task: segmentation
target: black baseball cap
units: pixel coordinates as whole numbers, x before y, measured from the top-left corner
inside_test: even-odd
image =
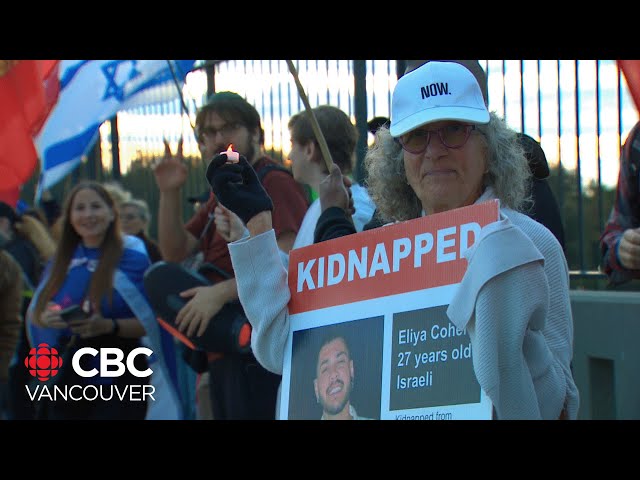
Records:
[[[377,116],[369,120],[367,124],[368,130],[371,134],[375,135],[378,129],[386,124],[388,126],[389,122],[389,118],[382,116]]]

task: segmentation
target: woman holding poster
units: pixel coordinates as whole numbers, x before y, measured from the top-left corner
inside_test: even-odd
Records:
[[[531,173],[517,135],[500,117],[488,111],[475,77],[463,66],[453,62],[430,61],[399,79],[393,94],[390,128],[379,128],[375,143],[366,156],[368,190],[384,222],[400,222],[496,199],[500,202],[500,219],[482,228],[473,245],[464,252],[468,265],[460,286],[446,311],[449,319],[458,329],[467,329],[471,340],[473,368],[480,386],[492,401],[496,419],[576,419],[580,400],[570,367],[573,349],[573,324],[569,294],[569,273],[561,245],[547,228],[522,213],[530,204],[528,189]],[[268,208],[245,215],[247,194],[255,196],[257,204],[268,205],[262,200],[263,193],[244,164],[235,175],[215,157],[207,175],[218,198],[245,221],[251,236],[229,245],[237,277],[240,299],[254,328],[252,342],[257,357],[268,369],[281,369],[288,328],[287,302],[290,296],[285,272],[279,261]],[[335,168],[321,186],[322,210],[315,234],[317,242],[355,232],[345,213],[349,200],[340,178],[340,171]],[[236,195],[239,188],[245,195]]]

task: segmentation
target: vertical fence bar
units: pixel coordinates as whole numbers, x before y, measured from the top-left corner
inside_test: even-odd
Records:
[[[340,60],[336,60],[336,73],[338,80],[339,84],[341,83],[340,81],[342,69],[341,66],[341,62]],[[341,90],[342,90],[339,86],[337,89],[337,104],[339,105],[343,104],[341,102]]]
[[[353,176],[357,183],[361,183],[364,179],[364,171],[363,162],[367,147],[367,111],[366,60],[353,60],[354,82],[354,103],[356,126],[358,133],[358,137],[356,153],[356,168]]]
[[[519,71],[521,84],[520,95],[520,103],[521,107],[520,112],[520,132],[525,133],[525,92],[524,69],[524,61],[520,59],[519,64]]]
[[[374,80],[375,82],[376,75],[375,66],[376,60],[372,60],[370,61],[371,67],[372,89],[374,93],[374,94],[371,95],[371,105],[372,103],[371,117],[375,116],[376,112],[376,104],[375,85]],[[367,114],[368,116],[368,111]]]
[[[585,272],[584,245],[584,227],[583,204],[581,174],[581,161],[580,154],[581,150],[580,143],[581,130],[580,113],[580,103],[581,97],[580,93],[579,70],[579,60],[574,60],[574,68],[575,90],[574,89],[576,133],[575,137],[576,151],[576,179],[577,197],[578,219],[578,255],[580,270],[581,274]]]
[[[538,138],[541,143],[542,137],[542,98],[540,78],[540,68],[541,70],[540,59],[537,62],[537,89],[538,111]]]
[[[601,101],[600,94],[600,60],[595,60],[595,81],[596,111],[596,126],[595,147],[597,163],[597,183],[598,191],[597,193],[598,223],[599,230],[601,233],[604,229],[604,214],[602,186],[602,175],[601,168],[602,164],[600,138],[602,132],[602,128],[600,120]]]
[[[347,113],[350,117],[353,113],[352,104],[353,106],[350,90],[348,90],[348,96],[347,94],[348,99],[347,104],[349,109]],[[347,62],[347,69],[349,81],[351,76],[352,62]],[[353,80],[353,84],[355,84],[355,80]],[[350,80],[347,84],[351,84]]]
[[[387,85],[389,85],[389,83],[392,77],[392,73],[391,66],[392,62],[391,60],[387,60]],[[389,111],[390,109],[392,98],[392,89],[388,87],[387,99],[387,103],[389,106]],[[388,118],[391,115],[387,115]]]
[[[557,103],[558,107],[557,114],[557,136],[558,140],[557,147],[558,169],[558,202],[560,211],[564,220],[564,185],[563,181],[564,179],[562,161],[562,106],[561,102],[562,98],[561,91],[561,81],[560,60],[556,60],[557,70]],[[566,221],[565,224],[566,229]]]
[[[278,124],[280,125],[279,142],[280,147],[279,150],[279,163],[284,164],[284,157],[283,152],[284,148],[283,141],[283,135],[284,125],[282,125],[283,113],[283,108],[281,99],[283,98],[282,86],[282,82],[283,76],[281,72],[282,61],[278,61],[278,83],[277,81],[278,89],[278,112],[279,118]],[[275,125],[275,119],[272,119],[272,125]],[[275,136],[275,128],[273,128],[274,134]],[[274,152],[275,150],[275,144],[274,146]]]
[[[110,124],[111,130],[110,134],[112,158],[112,175],[115,180],[120,181],[121,179],[120,156],[119,146],[120,144],[119,140],[118,123],[118,116],[117,114],[110,119]],[[99,140],[97,144],[100,144]]]
[[[505,80],[506,76],[506,61],[502,59],[502,75],[503,97],[503,115],[506,120],[507,114],[507,103],[506,84]]]
[[[620,69],[616,61],[617,83],[617,106],[618,116],[617,120],[618,124],[618,157],[619,159],[622,151],[623,122],[622,115],[622,108],[623,86],[623,81]]]
[[[271,125],[273,125],[273,121],[275,117],[274,102],[274,90],[273,85],[269,85],[269,103],[270,117]],[[268,64],[269,72],[269,76],[272,77],[273,75],[273,61],[269,60]],[[271,144],[273,149],[275,142],[274,130],[275,129],[271,128]]]
[[[207,61],[213,63],[205,68],[207,83],[206,98],[215,93],[216,89],[215,84],[215,80],[216,64],[211,60]]]

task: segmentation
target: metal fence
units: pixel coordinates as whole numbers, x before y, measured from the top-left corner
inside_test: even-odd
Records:
[[[617,178],[620,146],[639,117],[624,80],[614,60],[480,60],[488,75],[488,92],[489,108],[505,118],[510,126],[539,140],[553,171],[549,181],[560,205],[568,247],[568,261],[574,277],[603,277],[598,272],[599,254],[598,239],[610,210]],[[286,165],[290,144],[287,123],[290,117],[304,108],[285,60],[225,60],[202,62],[187,77],[183,93],[184,103],[179,100],[118,113],[116,133],[112,128],[116,122],[107,122],[101,129],[101,151],[103,167],[110,169],[117,157],[117,167],[125,174],[133,161],[145,164],[162,154],[164,137],[174,146],[183,137],[185,155],[198,157],[198,149],[192,130],[196,111],[205,101],[208,91],[234,90],[252,103],[261,115],[265,134],[265,149]],[[361,133],[360,161],[371,138],[366,129],[366,122],[376,116],[389,117],[392,91],[404,62],[393,60],[294,60],[302,84],[305,88],[311,106],[330,104],[340,107],[349,114]],[[149,203],[153,212],[158,202],[154,184],[135,188]],[[195,195],[207,187],[203,184],[188,185],[186,195]],[[356,170],[357,179],[361,179],[362,171]],[[115,137],[117,148],[111,147]]]

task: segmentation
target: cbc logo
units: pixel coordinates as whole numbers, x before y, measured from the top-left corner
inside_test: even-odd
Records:
[[[24,363],[32,376],[43,382],[57,375],[63,362],[62,357],[59,356],[56,348],[52,347],[45,343],[41,343],[37,347],[31,348],[27,357],[25,358]]]
[[[153,354],[152,350],[146,347],[137,347],[130,352],[123,363],[124,355],[121,349],[105,347],[98,350],[91,347],[83,347],[73,354],[71,364],[76,374],[82,377],[89,378],[98,375],[102,377],[121,377],[127,369],[133,376],[141,378],[150,376],[153,372],[150,368],[141,371],[135,367],[135,358],[141,354],[149,357]],[[43,382],[58,374],[63,361],[55,347],[51,347],[45,343],[40,343],[37,348],[32,348],[24,361],[31,375]],[[100,370],[93,368],[89,370],[84,370],[79,362],[84,355],[99,356],[100,360]]]

